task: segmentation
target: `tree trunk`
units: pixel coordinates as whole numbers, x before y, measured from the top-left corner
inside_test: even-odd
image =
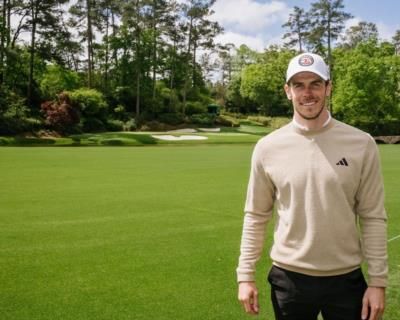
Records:
[[[37,13],[38,9],[37,7],[37,3],[32,0],[31,1],[30,3],[31,7],[32,26],[31,35],[30,60],[29,69],[28,89],[27,98],[29,107],[30,106],[32,106],[33,80],[34,63],[35,49],[35,42],[37,22]]]
[[[92,86],[92,31],[91,10],[91,5],[90,0],[86,0],[87,18],[87,45],[88,65],[88,87],[91,88]]]
[[[197,40],[193,41],[193,49],[192,66],[192,86],[195,86],[196,82],[196,56],[197,44]]]
[[[105,68],[104,83],[105,91],[108,92],[108,66],[109,60],[108,62],[109,50],[109,17],[110,13],[109,9],[107,9],[106,24],[106,36],[105,47],[106,45],[105,52]]]
[[[328,33],[327,37],[328,53],[328,63],[330,71],[330,80],[332,83],[333,79],[333,65],[331,47],[331,15],[329,11],[328,22],[328,27],[327,29]],[[331,99],[329,99],[329,109],[332,117],[334,113]]]
[[[152,60],[153,58],[152,77],[152,97],[154,101],[156,94],[156,80],[157,52],[157,20],[156,22],[157,17],[156,13],[157,11],[156,0],[153,0],[153,51],[153,55]]]
[[[188,65],[186,66],[185,79],[183,91],[183,98],[182,96],[183,102],[183,114],[185,114],[186,106],[186,99],[188,87],[189,77],[189,67]],[[189,63],[189,61],[191,50],[192,38],[193,18],[191,15],[190,19],[190,23],[188,41],[187,59]]]
[[[115,37],[117,32],[115,22],[115,16],[113,11],[111,14],[112,32],[112,36]],[[117,49],[114,49],[113,52],[113,61],[114,59],[115,68],[118,68],[118,62]]]
[[[6,32],[6,18],[7,12],[6,8],[7,4],[7,0],[3,0],[3,4],[2,19],[3,17],[2,24],[0,52],[0,86],[4,81],[4,62],[5,52]]]
[[[137,71],[136,80],[136,118],[138,118],[140,114],[140,96],[141,92],[140,88],[141,76],[140,77],[141,71],[141,66],[140,59],[141,61],[140,39],[141,35],[139,23],[140,15],[139,0],[136,0],[136,24],[137,22],[136,31],[136,73]]]

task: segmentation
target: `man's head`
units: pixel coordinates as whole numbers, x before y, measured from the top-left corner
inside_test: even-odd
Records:
[[[329,79],[329,69],[322,58],[318,55],[309,53],[304,53],[297,56],[290,61],[287,71],[285,89],[288,99],[292,100],[295,115],[299,116],[305,120],[314,120],[320,117],[326,105],[326,98],[331,94],[331,85]]]
[[[302,53],[292,59],[289,63],[286,75],[286,83],[290,83],[289,82],[293,76],[301,72],[305,72],[305,71],[314,73],[321,77],[323,80],[328,81],[330,78],[330,74],[329,69],[322,57],[316,54],[310,53]]]

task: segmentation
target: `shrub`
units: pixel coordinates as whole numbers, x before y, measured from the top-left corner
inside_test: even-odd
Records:
[[[180,124],[184,122],[184,115],[180,113],[163,113],[165,114],[160,114],[158,117],[159,122],[160,122],[172,125],[176,125]]]
[[[70,92],[69,96],[73,105],[77,107],[85,116],[97,116],[104,115],[107,109],[107,104],[102,93],[94,89],[81,88],[74,91]]]
[[[212,114],[202,113],[200,114],[194,114],[189,118],[191,123],[206,126],[213,126],[216,118],[216,116]]]
[[[186,105],[185,113],[188,115],[191,115],[205,113],[207,112],[206,104],[205,106],[203,103],[196,101],[197,102],[188,101]]]
[[[292,121],[292,119],[291,118],[283,117],[271,117],[270,123],[269,125],[273,130],[278,129],[282,127]]]
[[[42,127],[42,123],[40,120],[33,118],[20,118],[4,117],[0,117],[0,135],[14,135],[19,133],[28,132],[32,132],[38,130]]]
[[[246,118],[250,121],[262,124],[262,125],[269,126],[271,122],[271,117],[260,116],[258,115],[256,116],[249,116]]]
[[[45,119],[45,123],[56,130],[56,131],[64,133],[73,131],[72,128],[79,123],[80,119],[78,110],[71,105],[71,102],[67,93],[62,93],[58,95],[57,100],[43,102],[41,105],[41,111],[44,115]]]
[[[106,127],[107,131],[115,131],[113,132],[123,131],[124,129],[124,122],[120,120],[109,119],[106,123]]]
[[[131,119],[125,122],[123,127],[124,131],[132,131],[137,129],[137,125],[136,124],[135,119]]]
[[[239,120],[236,119],[232,117],[225,115],[221,115],[215,118],[215,124],[223,126],[232,127],[239,127],[240,125]]]
[[[373,136],[391,136],[400,135],[400,119],[395,119],[375,121],[357,119],[351,122],[350,124],[366,132],[367,132]]]
[[[73,90],[79,87],[80,83],[79,75],[73,71],[67,70],[58,65],[48,65],[42,79],[40,82],[40,88],[42,95],[45,99],[51,99],[55,98],[58,93],[69,90]]]
[[[82,127],[84,132],[102,132],[106,131],[106,126],[103,121],[97,118],[91,117],[93,118],[84,118],[82,122]]]

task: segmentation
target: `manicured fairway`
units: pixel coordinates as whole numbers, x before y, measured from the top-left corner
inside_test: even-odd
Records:
[[[259,265],[258,281],[261,293],[262,313],[256,318],[245,316],[236,300],[235,270],[238,256],[245,193],[252,145],[205,145],[200,146],[57,148],[0,148],[0,319],[9,320],[30,319],[108,319],[144,319],[220,320],[247,319],[272,319],[272,311],[268,301],[265,277],[268,261],[265,254]],[[390,216],[389,239],[400,234],[400,146],[381,146],[387,198],[387,209]],[[388,305],[385,320],[400,320],[400,238],[389,242],[391,286],[388,291]]]

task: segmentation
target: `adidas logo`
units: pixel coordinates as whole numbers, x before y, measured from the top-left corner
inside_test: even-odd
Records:
[[[343,158],[337,163],[336,164],[336,165],[341,166],[348,166],[348,163],[345,158]]]

